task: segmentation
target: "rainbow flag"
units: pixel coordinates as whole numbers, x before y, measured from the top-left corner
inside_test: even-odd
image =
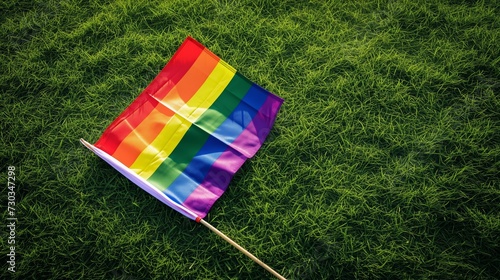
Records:
[[[270,131],[283,100],[250,81],[193,38],[188,37],[159,74],[133,102],[108,127],[94,146],[82,139],[82,143],[134,183],[172,208],[193,220],[203,219],[213,204],[225,191],[232,177],[247,159],[255,155]]]

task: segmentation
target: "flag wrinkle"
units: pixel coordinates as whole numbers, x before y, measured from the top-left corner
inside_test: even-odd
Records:
[[[214,133],[209,131],[209,130],[202,126],[197,123],[192,121],[187,117],[186,117],[181,114],[176,110],[171,107],[166,103],[161,100],[158,100],[155,96],[150,96],[155,99],[159,102],[159,103],[167,108],[172,110],[176,115],[180,117],[199,128],[203,131],[209,135],[214,136]],[[217,139],[223,143],[228,146],[231,146],[231,143],[227,143],[229,142],[223,138],[222,140],[220,136],[215,136]],[[246,152],[244,151],[240,151],[239,149],[235,149],[239,152],[244,154]],[[201,119],[203,115],[197,119],[197,120]]]

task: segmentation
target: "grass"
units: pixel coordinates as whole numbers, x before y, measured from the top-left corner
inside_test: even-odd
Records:
[[[187,35],[191,35],[252,80],[286,99],[272,132],[262,149],[238,171],[227,192],[215,205],[206,219],[289,279],[494,279],[500,276],[500,51],[500,6],[494,1],[155,1],[10,1],[0,3],[0,53],[1,181],[7,182],[7,166],[16,166],[16,273],[10,273],[4,260],[0,274],[1,279],[270,279],[271,275],[203,227],[181,216],[138,188],[78,143],[80,137],[94,142],[110,122],[140,93],[161,69]],[[0,252],[4,259],[9,250],[6,231],[2,230]],[[8,203],[5,187],[0,199],[2,207]],[[2,219],[6,224],[7,212],[2,210]]]

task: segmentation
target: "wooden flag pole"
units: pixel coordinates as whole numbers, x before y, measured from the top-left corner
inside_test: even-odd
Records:
[[[235,247],[241,252],[250,258],[258,264],[274,275],[276,277],[281,280],[286,280],[286,278],[285,278],[259,259],[242,247],[227,236],[223,233],[204,220],[202,219],[197,219],[197,221],[208,228],[222,238]]]

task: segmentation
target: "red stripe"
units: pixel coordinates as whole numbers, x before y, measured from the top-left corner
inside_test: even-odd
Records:
[[[142,107],[129,115],[126,120],[120,123],[113,128],[113,134],[123,135],[122,130],[130,131],[130,126],[128,119],[139,118],[144,119],[137,127],[124,138],[116,149],[111,155],[129,168],[141,153],[150,145],[170,121],[175,111],[184,106],[197,92],[209,76],[219,62],[203,50],[195,62],[178,83],[170,90],[162,101],[171,105],[172,107],[168,108],[163,105],[157,105],[156,96],[163,96],[165,87],[160,88],[150,102],[144,103]],[[148,106],[152,106],[156,108],[151,110]]]
[[[150,102],[149,95],[154,95],[161,87],[164,94],[168,93],[181,79],[194,63],[204,48],[204,47],[189,36],[182,44],[172,58],[157,76],[135,100],[109,125],[95,145],[97,147],[109,154],[113,154],[123,139],[137,127],[148,114],[152,111],[156,104],[150,106],[140,107],[146,102]],[[126,119],[128,123],[127,128],[122,130],[119,134],[112,132],[115,127]],[[134,114],[134,117],[128,117],[139,108],[141,108],[141,114]]]

